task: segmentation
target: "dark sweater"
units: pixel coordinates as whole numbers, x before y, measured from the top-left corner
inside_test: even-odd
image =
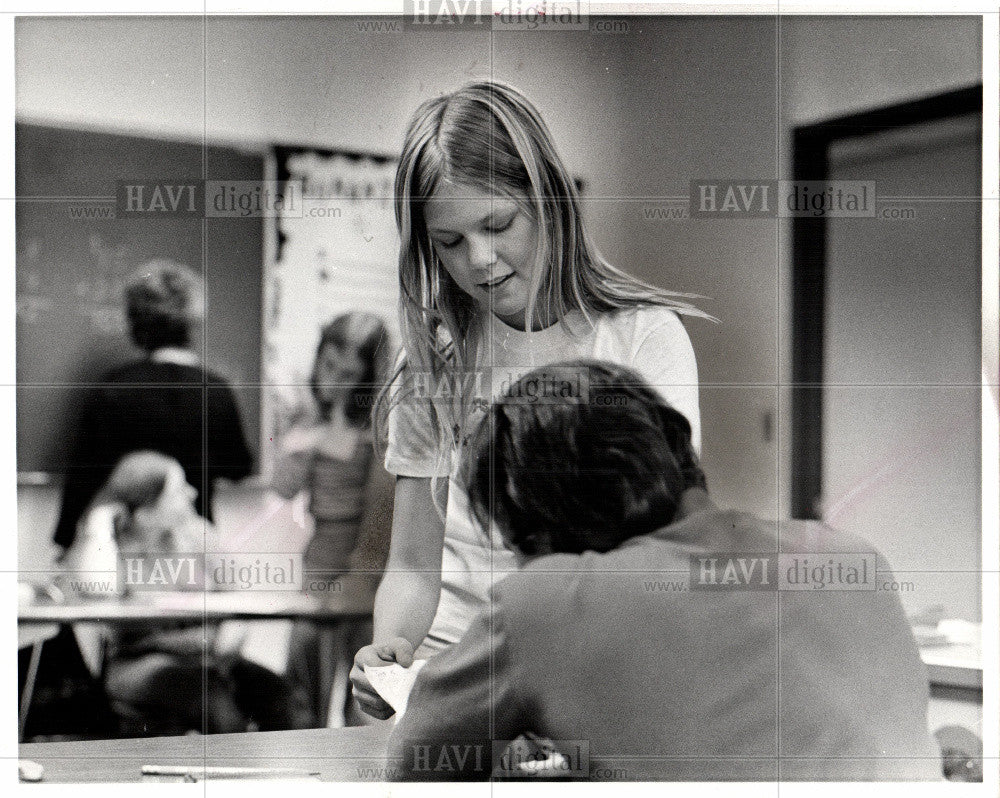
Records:
[[[176,459],[184,468],[188,482],[198,489],[196,511],[211,520],[213,483],[217,478],[240,479],[252,472],[252,457],[245,439],[232,390],[222,378],[201,367],[143,360],[109,371],[85,400],[76,440],[66,470],[62,506],[53,540],[67,549],[74,540],[78,520],[122,456],[136,450],[154,450]]]

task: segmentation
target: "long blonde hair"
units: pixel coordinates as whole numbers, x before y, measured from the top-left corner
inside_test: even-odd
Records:
[[[424,218],[424,205],[444,180],[514,198],[538,226],[536,260],[525,324],[529,332],[538,307],[569,330],[566,314],[578,309],[592,325],[593,315],[643,305],[663,305],[683,314],[712,318],[685,300],[689,295],[664,290],[638,280],[605,261],[584,229],[577,187],[555,149],[550,132],[532,103],[514,87],[495,81],[470,82],[452,93],[425,101],[416,111],[408,127],[395,181],[395,215],[401,241],[399,258],[400,324],[404,354],[374,407],[373,424],[377,445],[386,446],[389,410],[402,402],[417,401],[425,404],[440,444],[462,440],[474,395],[468,390],[454,390],[449,404],[422,401],[415,383],[417,373],[423,385],[437,386],[445,378],[474,374],[480,332],[478,307],[447,273],[433,249]]]

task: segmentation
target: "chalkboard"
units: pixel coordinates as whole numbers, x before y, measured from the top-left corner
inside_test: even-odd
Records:
[[[208,367],[234,384],[248,442],[257,442],[260,428],[261,287],[264,220],[258,217],[208,218],[199,215],[126,218],[115,210],[116,181],[263,180],[265,154],[226,147],[18,123],[15,130],[16,174],[16,287],[17,467],[19,472],[62,472],[72,441],[83,394],[109,369],[140,356],[129,340],[121,300],[122,278],[150,258],[168,258],[188,265],[205,276],[207,305],[204,332],[194,343]]]

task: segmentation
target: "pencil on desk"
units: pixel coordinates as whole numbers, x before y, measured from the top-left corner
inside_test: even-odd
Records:
[[[528,740],[534,743],[545,753],[550,755],[557,751],[552,741],[548,738],[542,737],[530,731],[527,731],[523,733]]]
[[[319,776],[318,772],[308,771],[300,769],[288,768],[221,767],[217,766],[184,766],[162,765],[143,765],[141,770],[142,775],[171,776],[195,779],[200,778],[234,778],[275,778],[284,776],[305,777]]]

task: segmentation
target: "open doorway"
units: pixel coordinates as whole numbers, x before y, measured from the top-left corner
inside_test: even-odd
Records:
[[[910,583],[900,594],[907,611],[914,615],[935,608],[946,617],[981,621],[980,573],[981,210],[981,87],[973,88],[799,128],[795,135],[795,180],[865,182],[875,191],[874,215],[860,218],[796,217],[794,226],[793,515],[818,518],[870,540],[890,558],[900,582]]]

